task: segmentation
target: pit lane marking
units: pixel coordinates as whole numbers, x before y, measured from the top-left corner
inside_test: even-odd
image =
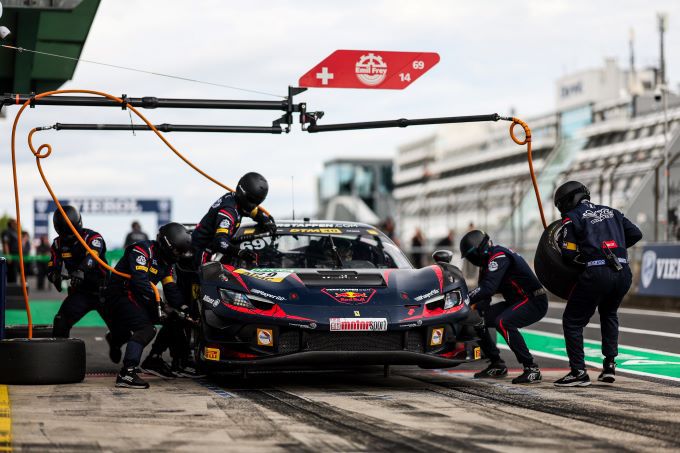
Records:
[[[11,443],[11,413],[8,387],[5,385],[0,385],[0,452],[9,452],[13,451]]]
[[[664,317],[676,318],[680,318],[680,313],[662,311],[645,309],[630,308],[624,307],[620,307],[617,311],[618,313],[631,314]],[[548,305],[552,308],[564,309],[567,303],[555,301],[550,301]]]
[[[672,338],[676,338],[680,339],[680,333],[675,333],[660,331],[623,327],[620,326],[618,331],[623,332],[655,336],[667,337]],[[543,322],[547,323],[552,324],[562,325],[562,320],[557,318],[543,317],[539,322]],[[589,323],[585,326],[588,328],[600,329],[601,325],[598,323]]]

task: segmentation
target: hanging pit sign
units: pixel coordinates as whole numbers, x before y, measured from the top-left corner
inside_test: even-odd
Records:
[[[652,244],[644,247],[640,269],[640,276],[638,290],[638,294],[646,295],[680,297],[680,245],[672,244]]]
[[[337,50],[314,67],[299,79],[299,87],[329,88],[397,89],[404,89],[424,74],[440,61],[438,53],[426,52],[406,52],[359,50]]]

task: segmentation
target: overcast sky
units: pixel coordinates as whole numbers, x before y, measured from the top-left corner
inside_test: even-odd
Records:
[[[441,63],[405,90],[311,90],[298,97],[313,110],[325,110],[324,123],[382,119],[498,113],[505,114],[512,108],[523,118],[554,109],[554,79],[570,72],[600,66],[604,57],[615,57],[623,67],[627,65],[629,28],[635,28],[638,67],[658,62],[657,11],[669,12],[667,75],[674,88],[680,77],[680,53],[673,47],[680,44],[680,1],[490,1],[484,2],[422,1],[237,1],[102,0],[82,54],[83,58],[285,95],[286,87],[336,49],[359,49],[439,52]],[[54,153],[45,166],[53,186],[61,196],[104,196],[173,197],[176,221],[197,222],[222,190],[184,166],[152,133],[104,132],[46,132],[36,138],[52,142]],[[166,136],[182,151],[217,178],[232,186],[245,171],[259,171],[269,179],[271,190],[266,205],[278,219],[291,216],[291,176],[295,177],[295,211],[313,213],[316,205],[316,179],[325,160],[347,156],[393,156],[398,145],[427,134],[433,129],[412,127],[407,129],[308,134],[297,129],[287,136],[170,133]],[[276,98],[81,63],[66,88],[96,89],[118,95],[234,99],[276,99]],[[47,196],[23,137],[31,127],[59,122],[129,122],[128,113],[113,109],[71,108],[37,108],[24,114],[18,141],[24,222],[32,227],[32,198]],[[178,110],[145,110],[155,123],[269,125],[279,112],[253,112]],[[17,109],[10,107],[7,118],[0,120],[0,212],[13,213],[9,145],[11,121]],[[85,223],[107,235],[112,246],[121,242],[130,220],[98,217]],[[148,230],[154,226],[152,216],[141,219]]]

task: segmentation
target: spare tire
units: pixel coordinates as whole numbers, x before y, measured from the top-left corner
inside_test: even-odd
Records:
[[[544,231],[539,242],[535,255],[534,264],[534,269],[538,278],[548,291],[563,299],[567,299],[570,293],[575,285],[582,270],[578,267],[564,262],[562,259],[559,243],[559,236],[562,230],[562,225],[561,220],[557,220],[549,225]]]
[[[67,338],[38,338],[32,339],[17,338],[0,341],[0,363],[4,369],[0,375],[0,384],[38,385],[76,383],[84,380],[86,367],[85,350],[85,344],[81,339]]]
[[[24,338],[28,337],[28,325],[10,325],[5,327],[5,339]],[[33,338],[53,338],[53,326],[49,324],[41,324],[39,325],[33,325]]]

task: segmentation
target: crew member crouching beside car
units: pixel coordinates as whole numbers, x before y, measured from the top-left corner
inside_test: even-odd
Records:
[[[144,349],[154,338],[156,331],[154,326],[164,315],[155,298],[155,294],[151,286],[162,282],[166,302],[172,309],[177,310],[184,305],[183,297],[174,280],[174,264],[181,258],[191,254],[191,238],[185,227],[177,223],[170,223],[161,227],[156,240],[138,242],[126,248],[123,256],[114,269],[131,276],[131,280],[113,273],[108,286],[106,304],[112,320],[112,331],[106,338],[109,343],[111,360],[115,363],[120,362],[122,345],[127,343],[122,368],[116,379],[116,387],[139,388],[148,388],[149,384],[138,376],[140,360]],[[164,369],[168,366],[163,361]]]
[[[470,292],[470,304],[478,310],[484,319],[486,326],[494,326],[500,332],[519,362],[524,366],[523,373],[511,381],[516,384],[529,384],[542,382],[541,372],[518,329],[532,324],[543,318],[547,312],[548,302],[545,290],[527,263],[520,255],[505,247],[493,244],[488,235],[481,230],[474,230],[467,233],[462,239],[460,245],[462,257],[480,268],[478,287]],[[475,378],[500,378],[507,375],[507,368],[488,330],[484,328],[479,330],[480,345],[491,362],[487,368],[475,374]],[[491,297],[497,293],[503,294],[504,301],[491,305]]]

